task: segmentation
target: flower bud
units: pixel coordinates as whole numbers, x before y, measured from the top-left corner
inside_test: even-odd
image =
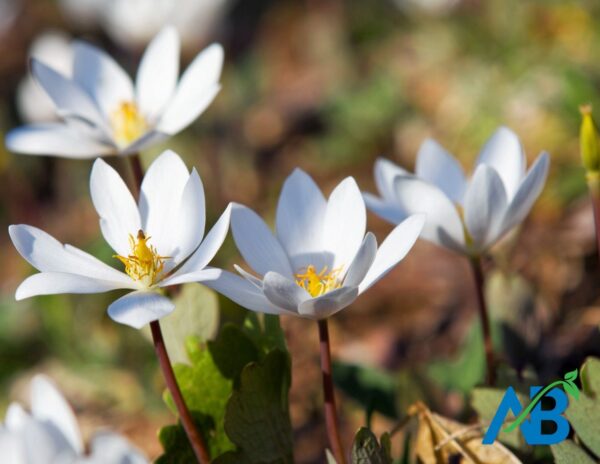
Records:
[[[583,167],[588,171],[588,175],[597,173],[600,169],[600,149],[598,139],[598,131],[592,115],[592,109],[591,105],[582,105],[580,108],[582,119],[580,130],[580,147]]]

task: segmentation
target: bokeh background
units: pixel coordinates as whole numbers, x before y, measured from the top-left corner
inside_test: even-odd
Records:
[[[60,0],[0,0],[0,136],[26,121],[52,119],[44,94],[27,80],[30,52],[68,69],[67,41],[80,37],[103,47],[134,75],[142,50],[166,20],[177,25],[184,40],[183,65],[206,45],[218,40],[227,50],[221,93],[200,120],[166,144],[199,170],[207,190],[209,223],[213,223],[229,200],[244,203],[271,219],[282,182],[297,165],[310,172],[327,194],[345,176],[354,175],[362,189],[373,192],[372,167],[377,156],[385,156],[412,170],[418,147],[426,137],[434,137],[470,169],[480,147],[498,125],[507,125],[520,135],[530,163],[542,149],[551,152],[551,174],[543,194],[525,224],[496,247],[486,262],[497,346],[515,368],[531,367],[543,378],[553,378],[580,364],[587,354],[600,354],[600,305],[591,208],[578,152],[579,104],[600,102],[600,6],[595,1],[449,0],[172,0]],[[86,433],[102,425],[123,432],[152,458],[161,453],[155,432],[174,419],[161,401],[163,382],[150,344],[143,333],[110,321],[104,309],[116,295],[38,297],[18,303],[13,300],[16,287],[33,270],[13,249],[6,232],[10,223],[29,223],[117,265],[101,236],[87,188],[91,162],[16,155],[7,152],[0,144],[0,412],[14,399],[24,398],[23,388],[33,373],[43,371],[55,379],[73,405]],[[455,417],[465,413],[466,391],[481,372],[475,301],[469,265],[464,258],[421,241],[389,276],[331,322],[334,358],[372,367],[384,386],[393,381],[395,407],[401,410],[419,397],[440,412]],[[282,320],[293,359],[292,414],[298,463],[321,463],[325,439],[322,423],[316,328],[309,320]],[[243,319],[244,312],[221,298],[220,315],[208,296],[211,317],[201,335],[209,338],[223,321]],[[344,439],[347,443],[364,419],[363,407],[342,394]],[[228,269],[241,261],[230,238],[214,263]],[[369,226],[381,240],[392,228],[369,213]],[[380,432],[392,426],[395,419],[375,413],[372,426]],[[109,160],[127,179],[130,174],[123,160]],[[142,154],[146,165],[162,150]]]

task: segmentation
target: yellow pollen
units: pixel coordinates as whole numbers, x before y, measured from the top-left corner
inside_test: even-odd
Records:
[[[134,102],[124,101],[110,114],[110,123],[115,141],[120,145],[127,145],[139,138],[147,130],[148,126],[146,121],[139,111],[137,106]]]
[[[342,270],[342,266],[327,273],[327,265],[318,273],[313,265],[308,265],[304,273],[299,273],[295,275],[297,285],[303,288],[313,297],[318,297],[330,291],[341,287],[341,282],[338,276]]]
[[[137,241],[130,233],[129,237],[131,249],[131,253],[127,257],[119,255],[113,255],[125,265],[125,272],[133,279],[141,282],[148,286],[154,285],[159,278],[164,268],[164,263],[170,257],[164,256],[160,256],[157,252],[156,248],[148,244],[148,240],[152,237],[146,237],[143,231],[139,230],[137,236]]]

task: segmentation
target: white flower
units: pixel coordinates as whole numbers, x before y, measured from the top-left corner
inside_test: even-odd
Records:
[[[42,375],[38,375],[33,378],[30,388],[31,415],[16,403],[11,404],[7,411],[4,423],[0,425],[0,454],[3,462],[14,464],[144,464],[148,462],[145,457],[124,438],[118,435],[106,432],[95,435],[91,442],[91,451],[89,455],[85,454],[81,433],[72,410],[62,395],[49,379]]]
[[[371,232],[366,234],[366,209],[356,182],[350,177],[341,182],[326,200],[314,181],[298,168],[286,180],[279,199],[276,216],[276,235],[272,233],[266,224],[255,212],[241,205],[234,205],[231,220],[234,239],[241,254],[257,276],[236,267],[242,277],[226,271],[216,271],[213,280],[206,280],[204,284],[215,289],[239,304],[253,311],[277,314],[291,314],[312,319],[322,319],[328,317],[347,306],[382,277],[403,258],[416,241],[424,222],[424,215],[413,215],[395,228],[378,249],[375,237]]]
[[[71,76],[64,75],[35,58],[31,59],[31,70],[35,79],[54,102],[57,114],[63,119],[62,123],[36,124],[15,129],[6,136],[6,144],[9,149],[19,153],[54,155],[75,158],[90,158],[98,156],[118,154],[125,155],[138,152],[175,134],[191,124],[210,104],[220,89],[219,81],[223,60],[223,51],[220,45],[213,44],[198,55],[178,81],[179,67],[179,41],[176,31],[170,26],[161,31],[148,47],[142,58],[137,74],[135,87],[126,72],[105,52],[87,43],[75,41],[73,45],[73,67]]]
[[[476,163],[475,171],[471,179],[467,180],[458,161],[433,140],[425,140],[419,151],[416,164],[416,176],[384,159],[379,159],[375,165],[375,180],[381,199],[365,192],[364,198],[368,208],[391,223],[396,224],[409,215],[419,212],[428,214],[421,238],[463,253],[474,256],[486,250],[525,218],[543,188],[549,167],[548,153],[541,153],[526,174],[526,159],[518,137],[509,129],[501,127],[492,135],[483,148]]]
[[[136,48],[144,45],[166,24],[170,24],[177,29],[183,43],[187,45],[195,44],[204,39],[213,29],[224,12],[228,0],[106,0],[104,4],[102,23],[104,28],[111,37],[125,47]]]
[[[68,77],[71,77],[73,62],[73,50],[71,46],[70,39],[66,34],[58,31],[46,31],[36,38],[30,48],[29,55],[39,61]],[[31,123],[49,122],[58,119],[53,101],[48,95],[37,83],[29,73],[20,83],[17,90],[17,106],[19,113],[24,120]]]
[[[229,227],[230,207],[226,210],[203,241],[205,226],[205,200],[202,182],[195,168],[190,174],[180,157],[173,152],[165,151],[150,167],[143,181],[138,205],[117,172],[100,158],[94,163],[90,181],[91,198],[99,215],[103,236],[116,253],[115,262],[121,261],[125,267],[125,273],[74,247],[62,244],[42,230],[26,225],[13,225],[9,227],[10,236],[19,253],[40,272],[27,278],[16,291],[17,300],[37,295],[64,293],[97,293],[117,289],[135,290],[114,301],[108,308],[108,315],[116,321],[137,328],[171,313],[174,308],[172,301],[159,293],[158,289],[177,283],[201,281],[204,275],[203,270],[212,259],[223,242]]]

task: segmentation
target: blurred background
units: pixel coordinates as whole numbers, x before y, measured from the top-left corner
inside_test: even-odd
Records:
[[[412,170],[419,145],[427,137],[434,137],[469,169],[482,145],[498,125],[507,125],[520,135],[530,163],[543,149],[551,152],[551,176],[527,223],[496,246],[486,264],[497,348],[504,352],[505,362],[518,369],[532,369],[543,379],[552,379],[581,364],[586,355],[600,354],[599,264],[595,253],[592,212],[578,150],[579,104],[589,102],[600,108],[600,5],[595,1],[447,0],[253,0],[0,0],[0,136],[23,122],[53,120],[54,114],[45,94],[28,77],[28,55],[38,56],[58,69],[70,69],[69,40],[80,37],[106,49],[133,75],[144,47],[166,22],[177,25],[184,44],[183,65],[210,42],[220,41],[227,51],[221,93],[199,120],[167,144],[198,169],[207,189],[209,225],[213,223],[229,201],[242,202],[271,220],[282,182],[297,165],[309,172],[327,194],[344,176],[354,175],[362,189],[373,192],[372,165],[382,155]],[[44,371],[56,380],[75,409],[85,432],[105,426],[124,433],[152,458],[160,454],[156,430],[174,419],[161,401],[163,382],[150,344],[143,333],[110,321],[105,310],[116,294],[39,297],[16,303],[13,295],[18,284],[34,270],[15,252],[6,232],[10,223],[29,223],[116,265],[101,235],[87,186],[91,162],[13,155],[0,144],[0,413],[11,400],[24,398],[23,387],[34,372]],[[464,420],[468,389],[480,380],[482,363],[472,279],[466,259],[421,241],[386,279],[331,321],[334,358],[340,360],[338,383],[355,385],[353,366],[368,367],[392,406],[374,405],[373,427],[380,432],[389,429],[412,401],[423,398],[435,410]],[[308,320],[282,320],[293,361],[291,408],[298,463],[321,463],[325,437],[322,424],[316,326]],[[206,298],[212,315],[201,335],[209,339],[224,321],[244,318],[244,312],[221,298],[220,314],[212,295]],[[364,408],[352,399],[352,386],[341,396],[345,442],[364,421]],[[230,238],[214,264],[229,269],[241,261]],[[369,213],[369,227],[382,240],[391,227]],[[109,161],[130,180],[126,164],[112,157]],[[164,148],[142,154],[146,165]]]

